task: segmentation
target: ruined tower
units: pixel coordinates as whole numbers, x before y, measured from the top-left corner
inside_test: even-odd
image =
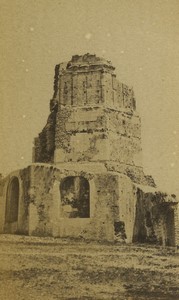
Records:
[[[51,112],[46,126],[35,141],[34,158],[34,162],[39,162],[52,163],[58,166],[66,166],[73,169],[88,171],[106,170],[120,172],[132,177],[137,182],[144,182],[146,178],[143,173],[142,168],[141,133],[141,123],[140,118],[136,110],[136,104],[133,89],[124,84],[119,82],[116,77],[115,69],[110,62],[98,57],[94,55],[87,54],[83,56],[76,55],[72,57],[71,61],[57,65],[55,69],[54,90],[54,96],[50,103]],[[152,178],[150,184],[154,185]]]
[[[86,54],[81,56],[75,55],[69,62],[60,64],[55,67],[54,88],[53,98],[50,102],[50,113],[45,126],[34,142],[33,155],[33,163],[26,168],[12,172],[7,177],[0,180],[0,233],[20,233],[32,235],[64,237],[81,237],[90,239],[129,242],[150,242],[173,246],[179,243],[178,209],[176,195],[168,195],[157,190],[153,177],[144,175],[142,164],[141,137],[141,121],[136,109],[136,104],[133,89],[118,81],[115,74],[115,69],[110,62],[94,55]]]

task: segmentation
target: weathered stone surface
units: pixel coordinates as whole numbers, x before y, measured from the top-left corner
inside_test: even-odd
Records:
[[[43,131],[35,141],[34,158],[34,162],[54,162],[65,162],[73,160],[78,161],[105,161],[113,160],[141,166],[141,150],[140,141],[141,137],[140,126],[140,119],[135,112],[135,102],[133,90],[123,84],[118,82],[111,63],[92,55],[88,54],[84,56],[74,56],[68,64],[63,64],[57,65],[55,69],[54,88],[54,95],[50,105],[52,112]],[[78,146],[85,142],[86,144],[84,151],[78,151]],[[96,132],[105,132],[105,135],[100,134],[96,135]],[[100,150],[106,148],[105,154]]]
[[[178,235],[175,231],[178,226],[177,225],[178,219],[177,215],[178,213],[177,208],[178,203],[174,195],[168,195],[159,191],[149,188],[147,189],[141,186],[136,186],[135,191],[137,199],[136,204],[136,216],[135,220],[134,229],[133,241],[157,243],[167,245],[174,246],[179,243]]]
[[[55,69],[53,97],[50,102],[50,113],[46,125],[34,142],[33,157],[33,164],[27,168],[12,173],[0,180],[0,233],[22,233],[31,235],[65,237],[81,237],[91,239],[127,242],[148,242],[174,246],[179,244],[179,236],[178,201],[174,195],[170,196],[157,191],[155,183],[152,177],[144,174],[142,163],[141,134],[141,120],[136,111],[136,104],[133,89],[118,81],[114,72],[115,69],[110,62],[89,54],[82,56],[75,55],[69,62],[57,65]]]
[[[57,113],[57,105],[53,103],[53,109],[52,106],[52,101],[51,104],[51,110],[52,110],[48,118],[46,126],[44,127],[42,131],[37,138],[36,137],[34,141],[33,156],[33,162],[45,162],[49,163],[54,161],[55,138],[56,115]]]

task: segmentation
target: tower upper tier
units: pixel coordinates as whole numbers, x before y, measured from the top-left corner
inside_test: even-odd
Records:
[[[100,106],[112,108],[119,110],[131,111],[131,112],[135,110],[135,101],[133,89],[124,84],[120,83],[116,78],[114,71],[115,70],[110,61],[100,58],[95,55],[87,54],[81,56],[77,55],[73,56],[71,60],[67,63],[63,63],[56,66],[55,70],[54,91],[53,103],[55,99],[62,106],[75,106],[79,107],[84,106]]]

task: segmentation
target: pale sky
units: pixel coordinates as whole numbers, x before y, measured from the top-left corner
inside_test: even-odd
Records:
[[[9,172],[26,166],[31,163],[33,139],[41,130],[45,124],[49,113],[49,102],[52,97],[54,70],[55,65],[61,62],[70,60],[72,55],[90,53],[102,56],[111,61],[116,68],[117,77],[120,81],[134,87],[138,110],[142,119],[142,133],[143,165],[146,174],[151,174],[160,188],[169,192],[179,194],[179,56],[179,0],[63,0],[0,0],[0,24],[1,52],[0,85],[1,89],[0,100],[1,115],[0,120],[1,129],[0,134],[0,171],[4,176]]]

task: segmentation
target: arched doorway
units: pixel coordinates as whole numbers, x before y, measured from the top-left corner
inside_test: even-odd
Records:
[[[81,176],[71,176],[64,178],[60,185],[61,202],[62,204],[63,213],[65,217],[74,218],[89,218],[90,216],[90,190],[89,183],[87,179]]]
[[[17,177],[13,177],[10,182],[8,186],[6,202],[6,208],[5,223],[13,223],[18,221],[18,216],[19,198],[19,181]]]

